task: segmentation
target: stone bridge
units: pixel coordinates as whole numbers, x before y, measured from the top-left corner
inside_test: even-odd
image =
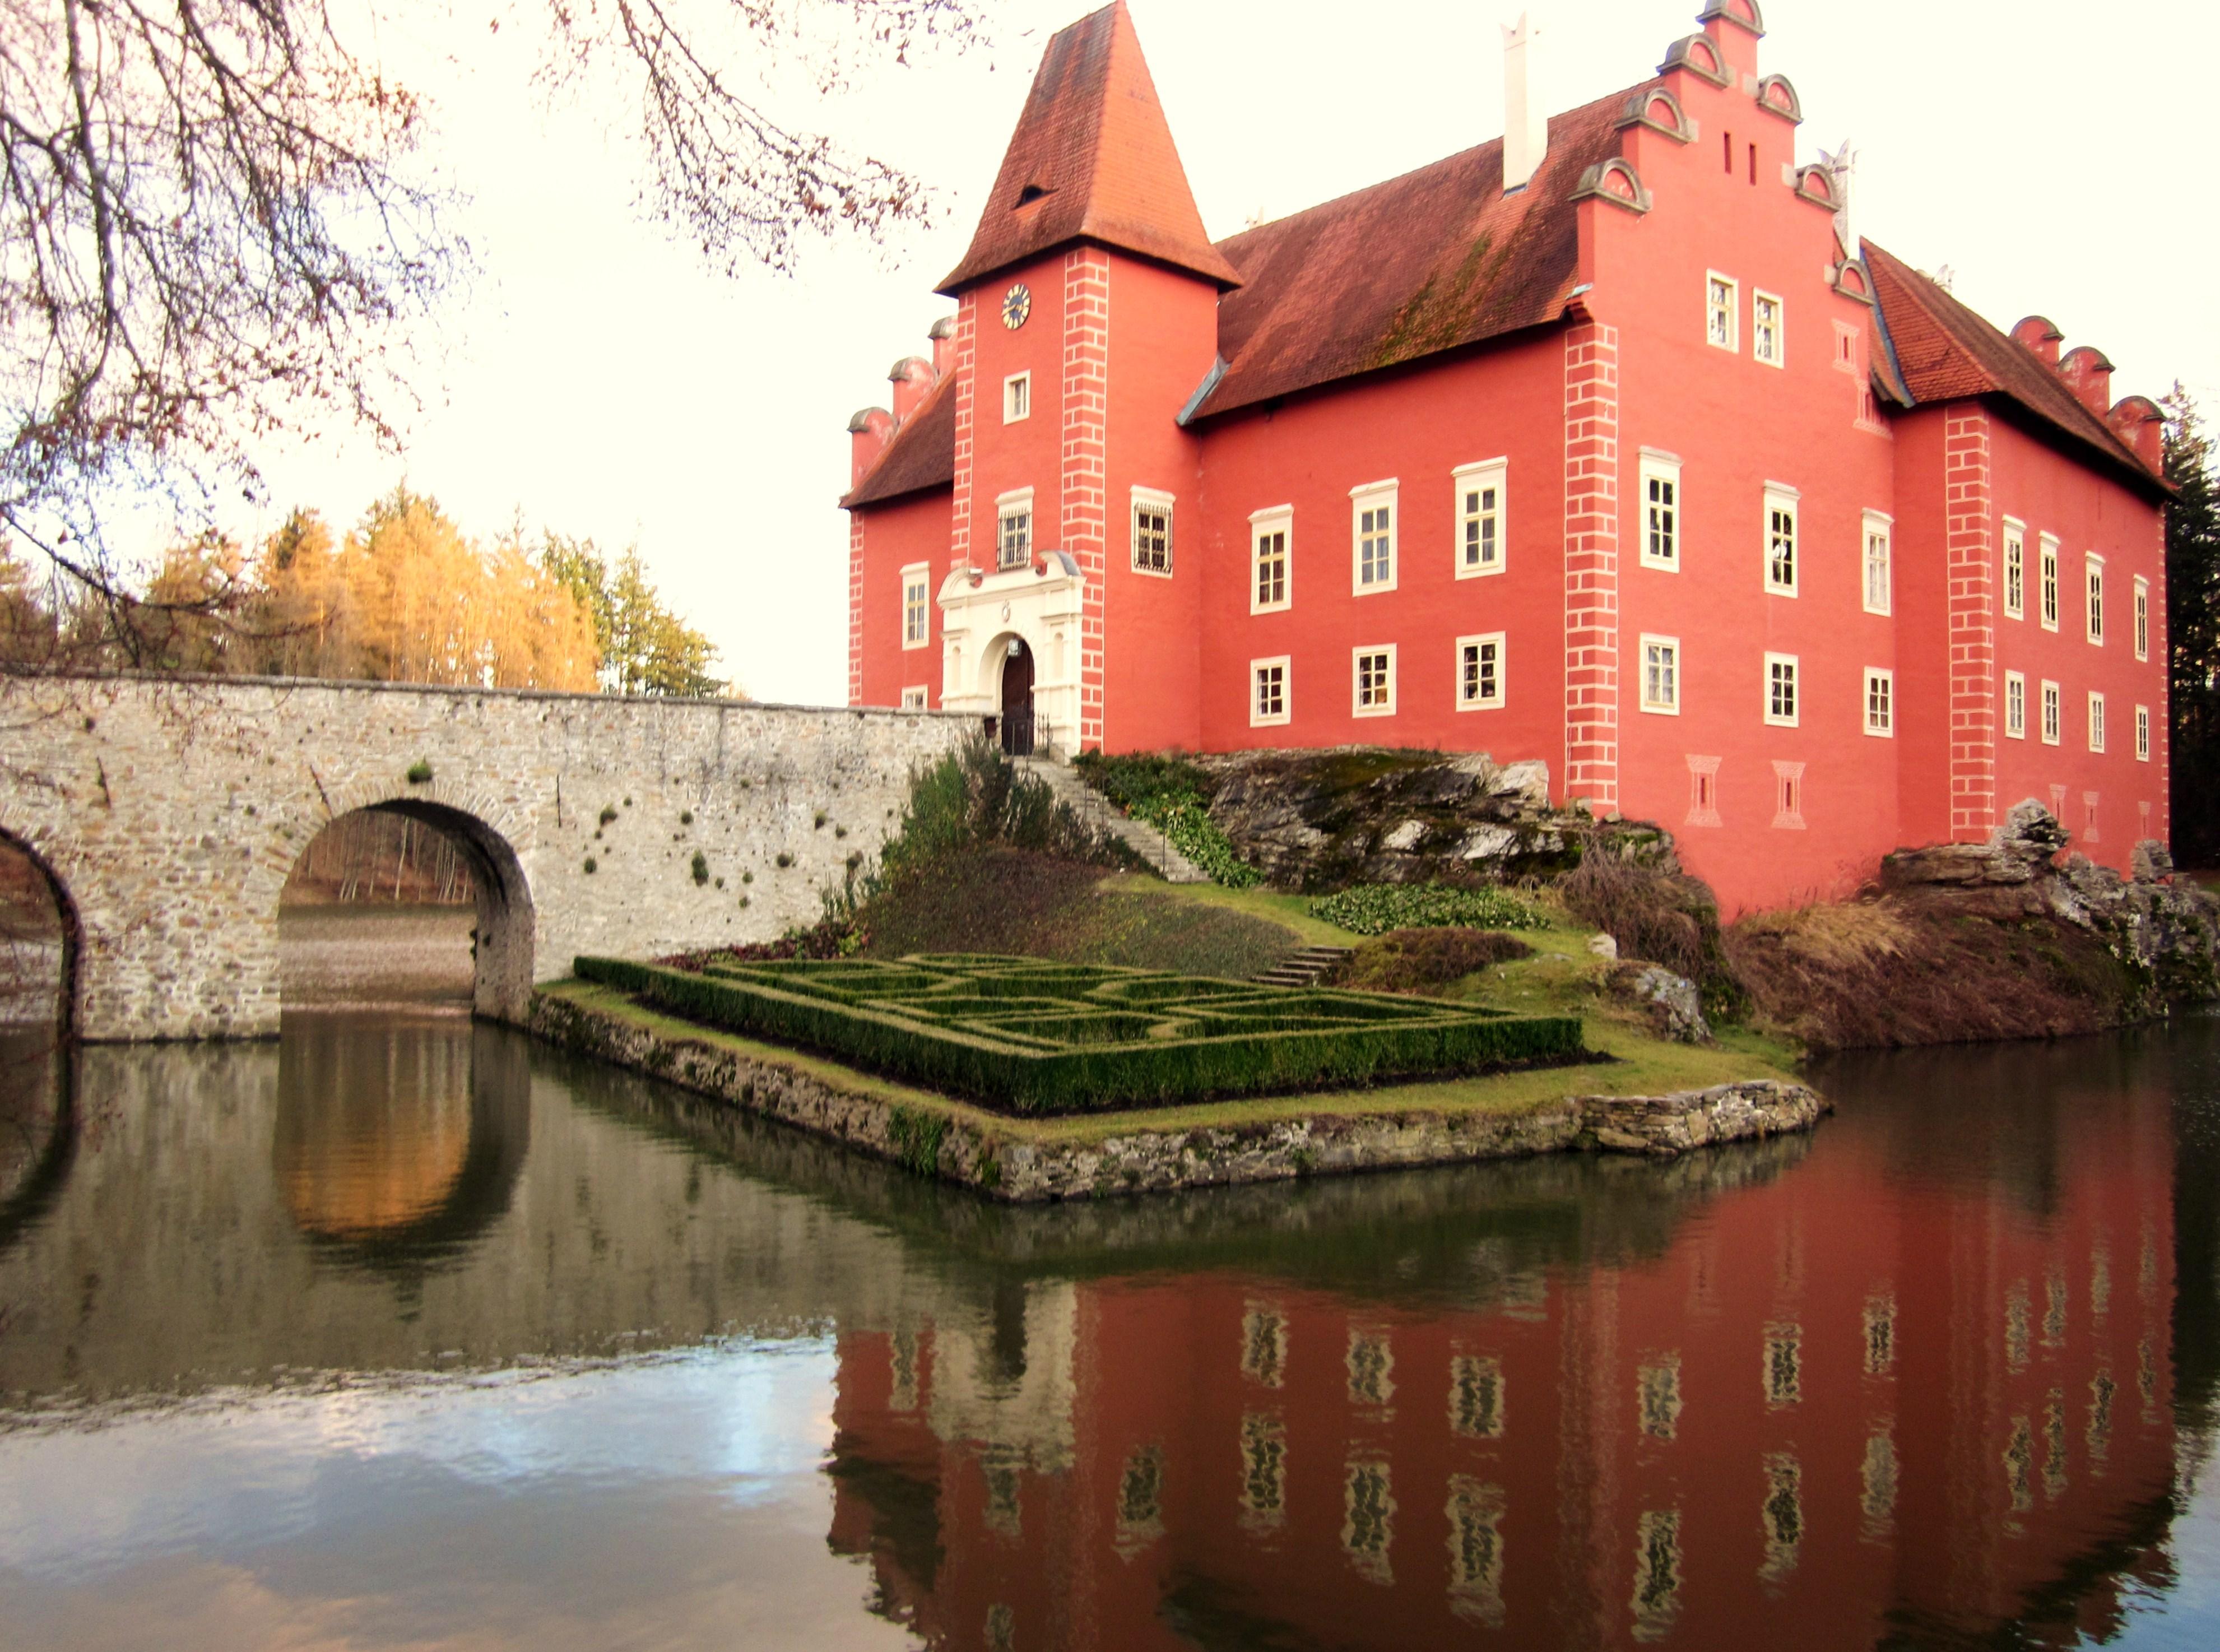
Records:
[[[490,1018],[520,1021],[533,982],[565,974],[577,952],[644,956],[713,944],[766,939],[820,914],[821,895],[876,853],[901,813],[912,769],[959,745],[972,720],[945,714],[301,680],[17,676],[0,679],[0,840],[28,852],[52,885],[64,919],[65,995],[78,1033],[92,1040],[263,1036],[278,1028],[278,895],[297,859],[327,823],[353,810],[388,811],[436,827],[464,848],[477,886],[476,1008]]]

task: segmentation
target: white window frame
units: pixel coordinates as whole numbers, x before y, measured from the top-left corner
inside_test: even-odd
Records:
[[[1507,457],[1462,464],[1453,470],[1453,566],[1456,578],[1463,579],[1501,574],[1507,569]],[[1467,534],[1474,522],[1492,518],[1494,532],[1493,561],[1470,564],[1467,559]],[[1467,493],[1493,486],[1496,501],[1493,510],[1467,511]]]
[[[1351,649],[1351,713],[1354,717],[1365,718],[1392,717],[1397,714],[1399,695],[1397,645],[1392,643],[1359,645]],[[1362,702],[1362,661],[1372,657],[1385,657],[1386,704],[1367,707]]]
[[[2045,533],[2039,538],[2038,620],[2042,630],[2055,633],[2060,629],[2060,615],[2062,602],[2060,588],[2060,543],[2055,536]]]
[[[1739,354],[1739,318],[1740,289],[1738,280],[1714,270],[1706,271],[1705,333],[1707,345]],[[1721,303],[1712,290],[1716,283],[1725,287],[1724,304]],[[1718,336],[1713,323],[1723,316],[1724,338]]]
[[[1286,611],[1292,607],[1293,529],[1293,506],[1278,506],[1252,513],[1250,518],[1251,543],[1249,577],[1250,612],[1253,614]],[[1281,600],[1265,602],[1259,596],[1259,570],[1264,539],[1274,533],[1282,535],[1281,553],[1283,564]]]
[[[995,502],[996,514],[995,568],[996,571],[1010,571],[1030,565],[1038,548],[1033,506],[1035,490],[1029,487],[1008,491],[998,496]],[[1007,564],[1004,559],[1005,525],[1009,519],[1020,515],[1026,519],[1026,554],[1022,561]]]
[[[1291,656],[1284,655],[1253,658],[1250,663],[1247,689],[1249,699],[1250,726],[1284,726],[1292,720],[1292,674]],[[1260,678],[1267,670],[1279,670],[1281,710],[1275,714],[1266,714],[1260,709]]]
[[[1500,709],[1505,706],[1507,695],[1506,633],[1500,631],[1458,637],[1455,641],[1454,702],[1460,712]],[[1465,656],[1468,649],[1486,647],[1494,645],[1495,691],[1492,696],[1471,697],[1466,694]]]
[[[1349,490],[1351,502],[1351,574],[1353,595],[1362,596],[1396,590],[1400,575],[1400,531],[1401,524],[1399,479],[1392,479],[1360,485]],[[1387,508],[1387,577],[1368,583],[1363,579],[1364,538],[1363,521],[1365,512]]]
[[[1779,295],[1754,288],[1752,291],[1752,357],[1754,361],[1779,369],[1785,368],[1785,302]],[[1767,350],[1764,326],[1760,320],[1761,307],[1768,302],[1774,307],[1773,336],[1770,352]]]
[[[2062,696],[2059,683],[2051,680],[2042,680],[2040,683],[2040,739],[2042,744],[2055,746],[2062,744]]]
[[[1862,539],[1861,572],[1864,612],[1885,617],[1893,614],[1893,517],[1886,513],[1868,509],[1862,513]],[[1879,540],[1880,598],[1876,604],[1874,595],[1874,539]]]
[[[2027,683],[2024,673],[2008,670],[2004,674],[2005,732],[2007,738],[2019,739],[2026,739]]]
[[[1893,673],[1890,668],[1865,668],[1862,716],[1865,733],[1871,737],[1888,739],[1894,737],[1894,717]],[[1874,715],[1874,690],[1877,685],[1881,689],[1881,716],[1877,725]]]
[[[1032,407],[1031,385],[1032,372],[1028,370],[1007,376],[1003,382],[1002,421],[1006,425],[1025,421],[1030,419]]]
[[[905,686],[901,692],[901,709],[907,711],[920,711],[929,709],[929,689],[927,685]]]
[[[2098,552],[2086,552],[2085,558],[2084,601],[2085,606],[2085,638],[2091,645],[2103,647],[2105,640],[2105,558]]]
[[[1129,532],[1132,571],[1149,577],[1168,579],[1174,576],[1175,496],[1163,490],[1136,485],[1130,489]],[[1141,562],[1141,534],[1140,520],[1144,512],[1161,513],[1164,520],[1164,566],[1160,569],[1146,566]]]
[[[2146,577],[2136,576],[2133,583],[2134,615],[2134,657],[2139,661],[2146,661],[2149,658],[2150,616],[2150,583]]]
[[[1801,695],[1800,658],[1796,655],[1767,651],[1763,656],[1762,700],[1763,720],[1768,726],[1800,727]],[[1778,667],[1786,667],[1790,708],[1785,715],[1774,711],[1774,685]]]
[[[1681,551],[1685,539],[1682,477],[1682,463],[1677,455],[1644,447],[1640,452],[1637,478],[1637,534],[1641,566],[1677,573],[1681,566]],[[1671,489],[1670,555],[1662,558],[1652,554],[1649,484],[1654,478]]]
[[[2136,736],[2136,756],[2137,761],[2147,763],[2151,760],[2151,714],[2148,706],[2138,704],[2134,708]]]
[[[1800,492],[1790,485],[1769,481],[1764,484],[1762,547],[1763,552],[1764,590],[1769,595],[1797,597],[1800,578]],[[1785,512],[1788,521],[1789,578],[1784,583],[1776,577],[1774,564],[1774,514]]]
[[[2106,716],[2105,696],[2102,691],[2091,690],[2087,695],[2086,718],[2087,746],[2090,752],[2102,755],[2106,750]]]
[[[1637,665],[1639,709],[1647,714],[1679,716],[1683,695],[1683,663],[1679,637],[1644,633],[1639,637]],[[1650,652],[1653,647],[1669,651],[1670,699],[1658,700],[1650,697]]]
[[[2012,517],[2005,517],[2002,525],[2003,552],[2002,610],[2005,618],[2024,620],[2026,610],[2025,524]]]
[[[905,651],[922,649],[931,646],[932,619],[931,563],[919,562],[905,565],[901,569],[901,627],[902,646]],[[912,637],[909,625],[912,591],[919,593],[919,612],[921,621],[920,634]]]

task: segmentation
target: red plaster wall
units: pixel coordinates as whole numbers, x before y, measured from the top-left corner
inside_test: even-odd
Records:
[[[2164,730],[2166,698],[2161,514],[2119,483],[2071,460],[1999,416],[1991,419],[1997,556],[2002,552],[2001,518],[2007,514],[2026,524],[2030,577],[2026,619],[1997,620],[1996,692],[2001,705],[2003,671],[2021,670],[2030,680],[2029,735],[2023,740],[2005,739],[1999,714],[1997,802],[2005,810],[2031,796],[2050,807],[2053,785],[2068,788],[2061,822],[2074,835],[2073,847],[2101,863],[2126,871],[2138,837],[2167,838]],[[2061,599],[2059,631],[2044,632],[2038,622],[2040,536],[2048,532],[2060,539]],[[2105,557],[2106,626],[2101,648],[2086,641],[2083,557],[2092,551]],[[2133,579],[2140,574],[2150,582],[2153,620],[2148,660],[2136,660],[2133,645]],[[2061,741],[2047,746],[2039,739],[2039,682],[2056,680],[2061,689]],[[2104,692],[2107,707],[2106,750],[2101,756],[2087,750],[2086,695]],[[2151,708],[2154,727],[2150,761],[2135,757],[2133,712],[2138,702]],[[2096,840],[2087,836],[2084,797],[2098,794]],[[2153,806],[2149,832],[2141,830],[2138,803]]]
[[[1564,739],[1564,343],[1554,332],[1407,373],[1385,376],[1213,423],[1202,441],[1205,575],[1201,635],[1201,743],[1211,751],[1354,743],[1487,752],[1500,761],[1547,759],[1554,788],[1562,789]],[[1457,579],[1452,471],[1461,464],[1507,457],[1506,572]],[[1355,595],[1351,487],[1393,477],[1399,481],[1398,581],[1395,590]],[[1279,505],[1293,505],[1288,610],[1250,614],[1250,514]],[[1500,630],[1507,633],[1504,707],[1460,712],[1455,701],[1455,638]],[[1381,642],[1397,645],[1398,705],[1394,717],[1353,714],[1352,649]],[[1249,726],[1250,660],[1291,655],[1291,723],[1258,728]]]
[[[861,602],[851,614],[851,704],[898,707],[902,688],[925,684],[931,707],[939,706],[941,684],[940,613],[936,601],[929,605],[929,642],[924,648],[902,647],[901,568],[920,562],[928,564],[928,596],[936,599],[943,578],[950,533],[951,494],[944,488],[857,511],[851,514],[851,565],[859,571],[851,584],[861,584]],[[860,529],[860,556],[852,552]]]
[[[966,307],[976,306],[970,372],[972,391],[974,448],[970,472],[972,511],[970,561],[991,571],[995,558],[996,497],[1027,485],[1034,489],[1034,542],[1037,549],[1056,548],[1059,541],[1064,287],[1063,260],[1060,255],[1034,261],[1003,274],[965,297]],[[1032,373],[1031,415],[1026,421],[1003,423],[1003,386],[1007,377],[1021,371]],[[1013,331],[1005,327],[1000,315],[1006,292],[1021,281],[1032,293],[1032,311],[1026,324]]]
[[[1646,215],[1592,201],[1581,208],[1596,285],[1586,302],[1620,337],[1622,812],[1673,829],[1688,867],[1715,887],[1727,912],[1846,891],[1897,844],[1897,742],[1863,733],[1864,670],[1896,668],[1895,620],[1863,612],[1863,512],[1895,514],[1892,440],[1865,413],[1865,355],[1874,333],[1872,309],[1833,291],[1826,276],[1838,252],[1831,212],[1795,194],[1795,127],[1758,106],[1739,84],[1722,89],[1682,72],[1668,78],[1698,136],[1689,143],[1642,128],[1625,133],[1625,152],[1654,197]],[[1681,567],[1669,572],[1642,565],[1641,449],[1673,453],[1681,461]],[[1765,485],[1783,483],[1799,491],[1799,594],[1771,595],[1765,587]],[[1645,632],[1681,639],[1683,706],[1676,717],[1640,708],[1639,639]],[[1795,728],[1764,721],[1767,652],[1797,656],[1802,705]],[[1706,340],[1706,277],[1712,270],[1737,282],[1737,346],[1731,353]],[[1761,289],[1784,302],[1785,367],[1762,365],[1754,355],[1753,293]],[[1717,759],[1717,825],[1702,824],[1693,811],[1690,758]],[[1780,825],[1778,762],[1803,764],[1802,827]],[[1709,32],[1745,70],[1755,63],[1749,33],[1714,19]],[[1841,362],[1837,326],[1849,329],[1850,364]]]
[[[1200,441],[1177,424],[1175,416],[1207,374],[1216,353],[1216,289],[1192,277],[1126,257],[1107,254],[1110,288],[1107,530],[1105,559],[1104,745],[1114,751],[1194,749],[1201,744],[1204,691],[1200,678],[1205,541]],[[1132,489],[1137,485],[1175,495],[1172,572],[1169,578],[1134,570],[1132,543]]]

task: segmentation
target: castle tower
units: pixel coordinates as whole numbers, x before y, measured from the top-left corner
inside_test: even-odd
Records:
[[[1177,419],[1216,364],[1216,299],[1240,279],[1206,234],[1126,5],[1121,0],[1058,33],[1050,42],[968,252],[938,290],[957,302],[950,572],[942,587],[944,706],[994,715],[1035,714],[1057,750],[1151,748],[1199,744],[1200,536],[1195,503],[1199,455]]]

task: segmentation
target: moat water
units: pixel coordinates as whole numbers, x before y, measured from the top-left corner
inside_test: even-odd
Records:
[[[64,1068],[20,1034],[0,1063],[0,1646],[84,1649],[315,1647],[1157,1649],[2183,1647],[2220,1645],[2220,1021],[2107,1039],[1844,1061],[1821,1075],[1841,1110],[1813,1136],[1652,1166],[1575,1158],[1049,1209],[1002,1210],[432,1006],[295,1015],[271,1044],[84,1049]]]

